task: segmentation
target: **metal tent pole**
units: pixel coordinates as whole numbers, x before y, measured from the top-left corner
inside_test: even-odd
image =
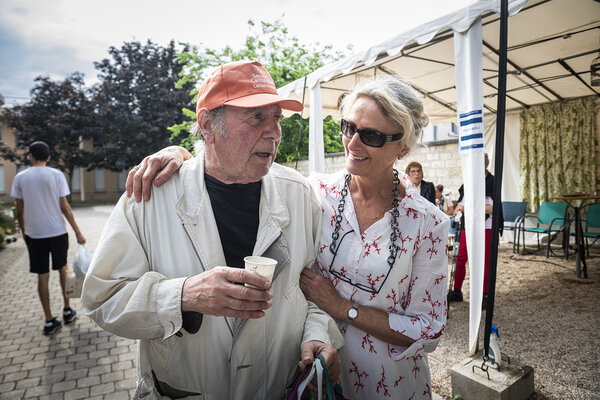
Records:
[[[497,115],[495,153],[495,183],[493,193],[492,232],[488,277],[487,301],[485,327],[484,332],[484,362],[489,359],[489,348],[494,306],[497,263],[500,222],[500,215],[502,207],[501,200],[501,194],[503,163],[506,98],[507,43],[508,17],[508,0],[501,0],[500,28],[499,65],[498,88]]]

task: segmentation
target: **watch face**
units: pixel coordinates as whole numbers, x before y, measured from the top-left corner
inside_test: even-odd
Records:
[[[358,315],[358,310],[354,308],[351,308],[348,312],[348,317],[349,319],[354,320]]]

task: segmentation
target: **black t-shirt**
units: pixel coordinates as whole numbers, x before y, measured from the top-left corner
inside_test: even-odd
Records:
[[[261,186],[261,181],[247,184],[225,184],[205,174],[205,182],[213,210],[227,266],[233,267],[244,268],[243,257],[252,255],[256,240],[259,222],[259,209]],[[200,328],[204,317],[200,312],[182,312],[183,327],[188,333],[195,334]]]
[[[244,268],[244,257],[252,255],[256,240],[259,223],[259,210],[261,186],[262,181],[245,184],[225,184],[210,176],[205,174],[205,181],[215,218],[227,265],[231,267]]]

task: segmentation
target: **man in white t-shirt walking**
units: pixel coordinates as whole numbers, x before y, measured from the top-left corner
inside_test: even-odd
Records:
[[[52,268],[59,271],[64,303],[63,318],[65,324],[71,324],[75,319],[77,312],[70,307],[69,299],[65,294],[65,287],[67,271],[67,261],[68,239],[65,217],[74,230],[79,244],[83,244],[87,241],[80,231],[76,223],[70,206],[66,197],[70,192],[64,174],[58,170],[45,165],[50,159],[48,146],[45,142],[37,141],[30,145],[28,158],[33,166],[17,174],[12,185],[11,196],[16,199],[16,205],[19,223],[28,249],[30,261],[30,272],[38,274],[38,291],[45,315],[45,323],[43,331],[44,335],[51,335],[61,327],[61,321],[54,317],[51,311],[48,285],[49,279],[49,255],[52,255]]]

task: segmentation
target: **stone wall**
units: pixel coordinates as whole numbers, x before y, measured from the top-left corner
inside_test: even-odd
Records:
[[[455,200],[458,198],[458,189],[462,183],[462,173],[461,160],[458,150],[457,139],[447,141],[425,144],[418,147],[402,160],[397,162],[396,168],[403,172],[410,161],[416,161],[422,164],[424,172],[424,180],[435,183],[434,185],[443,184],[445,191],[450,191],[450,197]],[[333,153],[325,156],[325,173],[331,173],[343,169],[345,164],[344,153]],[[300,159],[297,164],[297,170],[304,175],[308,176],[308,159]],[[296,162],[291,162],[282,164],[295,169]]]

